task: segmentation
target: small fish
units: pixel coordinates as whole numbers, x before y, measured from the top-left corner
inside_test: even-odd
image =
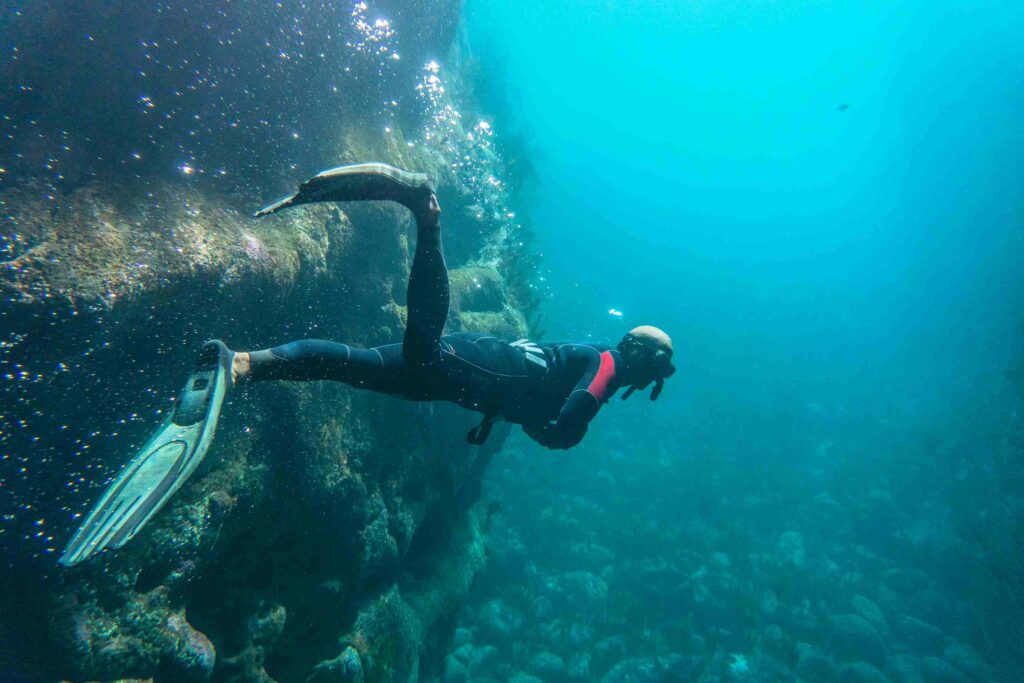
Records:
[[[844,103],[839,104],[837,108],[836,107],[836,111],[840,112],[844,112],[849,109],[850,105],[849,104],[844,102]]]

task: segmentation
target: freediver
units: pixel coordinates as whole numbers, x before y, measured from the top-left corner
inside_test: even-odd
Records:
[[[154,515],[194,470],[209,446],[225,393],[238,382],[274,380],[303,381],[330,380],[415,401],[448,401],[483,414],[482,422],[466,435],[471,444],[483,444],[496,420],[519,424],[528,436],[549,449],[568,449],[579,443],[601,406],[620,388],[627,387],[622,399],[653,384],[650,399],[658,399],[666,379],[674,373],[672,341],[661,329],[645,325],[630,330],[615,346],[575,342],[507,342],[478,332],[443,335],[450,299],[448,275],[441,242],[440,207],[433,187],[425,174],[407,172],[379,162],[331,168],[302,184],[297,192],[256,212],[257,217],[305,203],[345,201],[390,200],[409,208],[416,222],[417,240],[408,283],[408,316],[403,342],[364,349],[333,341],[304,339],[257,351],[233,351],[216,339],[203,345],[196,365],[170,416],[110,486],[69,543],[60,562],[73,566],[104,547],[121,547]]]

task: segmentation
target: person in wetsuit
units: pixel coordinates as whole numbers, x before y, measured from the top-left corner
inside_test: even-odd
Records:
[[[59,561],[71,567],[107,548],[120,548],[139,532],[199,466],[211,442],[226,392],[239,380],[332,380],[416,401],[447,400],[484,414],[484,420],[467,435],[470,443],[483,444],[494,422],[501,419],[520,424],[528,435],[548,448],[567,449],[579,443],[600,407],[621,387],[628,387],[622,398],[653,383],[651,399],[658,398],[665,379],[673,374],[671,339],[662,331],[647,325],[633,329],[615,346],[571,342],[536,344],[524,339],[509,343],[484,334],[442,334],[449,308],[449,282],[441,243],[439,202],[426,176],[374,162],[331,168],[302,184],[297,192],[257,211],[257,218],[299,204],[329,201],[392,200],[409,208],[415,217],[418,237],[409,280],[407,325],[402,343],[362,349],[337,342],[307,339],[253,352],[234,352],[220,340],[210,340],[201,347],[192,371],[170,414],[106,489],[68,543]],[[466,500],[473,498],[471,490],[463,490]]]
[[[310,190],[311,200],[299,194],[269,207],[258,216],[298,202],[367,199],[389,199],[403,204],[413,212],[417,229],[417,241],[408,284],[408,316],[403,342],[365,349],[327,340],[305,339],[262,350],[235,353],[232,360],[233,379],[306,381],[331,380],[415,401],[446,400],[484,414],[483,422],[467,435],[471,443],[483,444],[494,421],[502,420],[521,425],[530,438],[551,449],[567,449],[579,443],[601,406],[621,387],[629,387],[622,398],[653,383],[651,400],[659,396],[665,379],[674,374],[672,341],[663,331],[647,325],[630,330],[616,346],[580,342],[536,343],[522,340],[510,343],[481,333],[443,334],[450,300],[448,274],[442,248],[439,203],[431,185],[425,181],[415,187],[394,180],[411,174],[380,164],[387,173],[375,175],[373,189],[356,196]]]

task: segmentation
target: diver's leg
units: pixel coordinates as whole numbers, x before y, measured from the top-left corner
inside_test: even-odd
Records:
[[[449,309],[450,297],[448,274],[442,247],[439,221],[440,209],[436,196],[431,191],[427,205],[415,208],[411,206],[417,225],[417,243],[409,278],[407,298],[408,311],[406,329],[403,342],[403,355],[407,363],[414,366],[426,365],[440,360],[441,354],[440,340]]]
[[[342,343],[313,339],[306,339],[263,350],[236,354],[233,369],[239,379],[246,378],[256,381],[269,380],[309,381],[324,380],[340,381],[352,386],[393,393],[402,365],[401,353],[397,344],[367,349],[352,347]]]
[[[406,206],[416,218],[418,238],[408,286],[408,317],[402,352],[406,363],[413,366],[427,365],[440,359],[440,339],[449,308],[449,290],[446,265],[442,253],[439,222],[440,208],[432,186],[425,174],[407,172],[379,162],[342,166],[326,171],[303,183],[295,194],[273,203],[257,212],[257,216],[267,215],[288,207],[306,203],[334,201],[391,200]]]

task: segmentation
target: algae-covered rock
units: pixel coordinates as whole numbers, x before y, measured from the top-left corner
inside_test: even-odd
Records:
[[[261,199],[302,180],[303,169],[278,165],[262,174],[258,191],[240,179],[227,190],[187,164],[176,174],[82,176],[77,182],[54,188],[32,179],[4,187],[5,234],[18,247],[5,250],[0,288],[0,361],[27,379],[3,386],[5,448],[26,464],[3,481],[12,496],[0,543],[12,568],[0,588],[0,664],[50,680],[259,681],[400,681],[440,675],[459,608],[484,560],[481,528],[472,509],[485,468],[501,440],[500,428],[485,448],[470,447],[464,436],[477,417],[453,406],[413,404],[327,382],[239,386],[226,401],[211,452],[189,481],[129,544],[69,569],[55,568],[59,550],[103,488],[164,417],[201,341],[216,336],[238,349],[261,348],[308,336],[367,346],[401,341],[415,228],[407,209],[386,203],[302,207],[259,222],[249,216]],[[453,293],[448,331],[475,330],[515,339],[525,335],[522,252],[512,256],[513,223],[497,158],[453,116],[443,122],[434,115],[450,106],[449,91],[418,92],[421,63],[389,73],[422,109],[405,113],[385,131],[358,118],[335,121],[330,138],[320,141],[317,164],[376,159],[430,173],[442,198]],[[440,0],[406,8],[396,25],[432,25],[451,39],[460,4]],[[367,99],[388,83],[350,82],[352,100]],[[485,164],[494,182],[483,196],[473,181]],[[414,57],[429,49],[411,36],[402,50]],[[453,153],[475,165],[465,173],[447,160]],[[470,204],[487,214],[463,229]],[[430,50],[448,47],[437,35],[422,35]],[[6,424],[20,425],[8,438]]]
[[[833,677],[835,668],[833,660],[811,644],[800,642],[796,644],[797,660],[795,670],[803,679],[810,681],[829,680]]]
[[[355,648],[348,646],[337,658],[319,663],[315,666],[311,675],[306,679],[307,683],[363,683],[364,677],[361,659]]]
[[[829,641],[832,652],[838,659],[851,661],[861,659],[881,665],[885,662],[887,650],[885,644],[875,629],[863,618],[854,614],[841,614],[829,617]]]
[[[922,655],[927,654],[940,654],[949,640],[939,628],[918,619],[905,615],[896,615],[893,627],[897,639],[907,648],[914,653]]]
[[[839,669],[837,678],[841,683],[889,683],[890,679],[876,667],[864,661],[856,661],[842,665]]]
[[[563,674],[565,669],[565,661],[559,656],[550,652],[540,652],[530,659],[529,667],[531,672],[545,680],[560,678]]]

